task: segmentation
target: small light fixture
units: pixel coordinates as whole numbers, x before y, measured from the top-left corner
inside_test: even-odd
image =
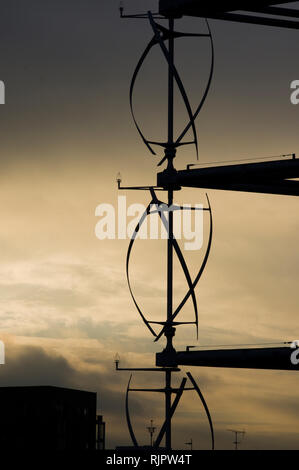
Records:
[[[118,369],[119,364],[120,360],[120,357],[118,353],[116,353],[114,360],[115,365],[116,369],[117,371]]]
[[[118,186],[119,189],[122,180],[121,173],[119,172],[118,171],[116,179]]]

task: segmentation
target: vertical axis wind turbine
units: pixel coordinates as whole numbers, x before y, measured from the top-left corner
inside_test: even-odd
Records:
[[[165,400],[165,420],[154,443],[154,447],[159,447],[165,436],[165,448],[170,451],[172,447],[172,419],[184,391],[195,391],[203,404],[209,423],[211,435],[212,449],[214,449],[214,433],[212,421],[208,407],[199,387],[189,371],[183,379],[179,387],[172,387],[172,374],[180,371],[172,359],[176,353],[173,342],[177,326],[190,324],[195,325],[198,336],[198,313],[195,289],[207,263],[211,247],[213,227],[211,207],[207,196],[207,207],[200,208],[196,207],[188,208],[179,206],[174,204],[174,193],[182,188],[174,182],[178,171],[173,167],[178,147],[194,144],[198,158],[198,146],[197,135],[194,121],[198,115],[207,97],[211,84],[214,68],[214,51],[212,37],[208,22],[206,20],[207,32],[199,34],[179,32],[175,30],[175,15],[162,16],[149,11],[145,14],[131,15],[125,15],[122,3],[120,9],[121,18],[147,19],[153,32],[153,36],[137,64],[132,79],[130,89],[130,104],[132,116],[138,132],[142,140],[152,155],[157,155],[152,147],[156,146],[164,148],[164,154],[158,164],[159,167],[166,163],[166,167],[163,172],[167,180],[167,184],[160,186],[148,186],[126,187],[121,186],[121,178],[117,178],[118,190],[135,190],[150,191],[151,201],[137,225],[130,241],[127,254],[126,269],[129,290],[136,308],[142,320],[157,342],[163,335],[166,340],[166,346],[162,353],[166,358],[162,367],[148,368],[119,368],[119,359],[115,360],[116,370],[130,371],[159,372],[164,374],[165,386],[159,389],[147,388],[130,388],[132,374],[129,380],[126,396],[126,415],[129,432],[134,446],[139,447],[131,422],[129,410],[129,392],[156,392],[164,394]],[[142,312],[134,295],[130,280],[130,272],[129,267],[132,248],[143,223],[148,216],[154,213],[158,215],[167,233],[167,304],[166,319],[162,321],[149,321]],[[168,109],[167,138],[164,143],[147,139],[144,135],[134,113],[133,99],[134,86],[140,70],[147,56],[154,46],[158,46],[168,65]],[[210,72],[205,92],[195,112],[193,112],[181,78],[176,68],[174,59],[175,47],[175,40],[183,37],[201,37],[209,39],[211,47],[211,61]],[[184,257],[174,234],[173,210],[200,210],[205,211],[209,214],[210,224],[210,232],[205,255],[196,277],[192,280]],[[188,291],[175,309],[173,299],[174,253],[177,257],[188,284]],[[174,96],[175,84],[180,93],[188,114],[189,121],[178,136],[174,137]],[[177,317],[189,298],[192,302],[196,319],[191,322],[177,321]],[[156,196],[156,191],[167,192],[167,203],[163,202]],[[190,141],[182,140],[190,129],[194,138]],[[158,23],[157,19],[167,21],[168,27]],[[188,379],[192,386],[186,387],[186,383]],[[154,330],[158,327],[159,331]]]

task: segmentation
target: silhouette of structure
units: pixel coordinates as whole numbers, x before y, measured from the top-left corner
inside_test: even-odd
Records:
[[[297,9],[291,8],[281,8],[274,5],[290,3],[285,1],[271,2],[260,0],[225,0],[216,6],[213,1],[205,0],[159,0],[159,10],[161,15],[179,18],[183,16],[191,16],[223,20],[236,22],[269,26],[292,29],[299,29],[299,14]]]
[[[185,443],[185,445],[189,446],[191,451],[193,450],[193,441],[191,437],[190,441]]]
[[[105,450],[105,438],[106,426],[104,420],[103,422],[103,417],[102,415],[98,415],[96,421],[96,449],[99,450]]]
[[[153,426],[153,421],[151,418],[150,423],[150,425],[147,429],[150,435],[150,447],[153,447],[153,436],[156,430],[156,428],[157,427]]]
[[[129,380],[126,396],[126,415],[129,432],[134,446],[139,447],[131,422],[129,410],[129,392],[157,392],[165,395],[165,420],[154,443],[154,447],[158,448],[165,436],[165,448],[170,451],[172,447],[172,432],[171,425],[172,419],[184,391],[195,391],[203,404],[210,425],[212,448],[214,448],[214,434],[212,422],[208,407],[198,386],[191,373],[187,372],[187,377],[183,378],[179,387],[172,387],[172,374],[180,371],[172,360],[175,351],[173,343],[176,328],[181,325],[195,325],[198,334],[198,313],[196,297],[194,290],[203,272],[209,257],[212,239],[212,211],[207,197],[207,207],[199,209],[194,207],[189,209],[206,211],[209,215],[210,229],[209,239],[204,258],[196,278],[192,280],[182,252],[174,235],[174,223],[173,210],[187,210],[174,204],[174,193],[182,189],[172,181],[177,173],[173,163],[177,150],[180,146],[193,144],[198,154],[198,147],[197,136],[194,122],[202,107],[209,92],[214,66],[214,50],[211,32],[207,22],[205,32],[193,34],[177,32],[174,28],[174,17],[165,18],[168,23],[168,29],[155,21],[161,16],[150,12],[146,15],[125,15],[123,7],[120,7],[121,18],[147,18],[153,31],[153,37],[141,57],[134,72],[130,88],[130,101],[132,116],[138,132],[144,143],[150,152],[155,155],[154,146],[164,148],[164,155],[157,166],[167,165],[163,173],[167,180],[166,185],[160,186],[122,187],[120,175],[116,176],[119,190],[137,190],[148,191],[151,197],[151,201],[136,227],[128,248],[126,268],[128,285],[134,304],[144,323],[157,342],[163,335],[166,340],[166,346],[163,352],[166,358],[165,366],[153,368],[119,368],[119,356],[115,360],[116,370],[153,372],[165,374],[165,386],[161,388],[130,388],[132,374]],[[131,286],[129,265],[132,249],[140,228],[146,217],[153,213],[157,213],[168,235],[167,246],[167,298],[166,319],[161,321],[152,321],[147,319],[141,310],[136,300]],[[158,46],[168,65],[168,110],[167,137],[164,142],[158,142],[147,139],[144,135],[135,117],[133,102],[134,88],[138,74],[148,54],[154,46]],[[194,114],[191,109],[188,98],[174,62],[174,49],[175,39],[189,36],[208,39],[211,49],[211,62],[210,73],[205,92]],[[187,282],[188,291],[176,309],[173,304],[173,273],[174,255],[177,256]],[[175,84],[179,89],[189,117],[189,122],[176,138],[174,134],[174,98]],[[190,297],[193,303],[195,318],[192,322],[178,321],[177,317]],[[167,202],[162,202],[157,196],[156,191],[161,191],[167,193]],[[190,128],[193,138],[191,142],[184,139]],[[185,387],[188,379],[192,386]],[[159,331],[154,330],[159,327]]]
[[[166,165],[165,169],[157,175],[157,186],[121,187],[121,177],[117,175],[118,190],[135,190],[148,191],[150,195],[150,203],[137,225],[129,244],[126,263],[126,271],[129,290],[136,308],[142,320],[157,342],[164,336],[167,344],[162,352],[156,354],[156,368],[119,368],[119,356],[115,361],[116,370],[129,371],[160,372],[165,375],[165,386],[158,389],[130,387],[132,375],[129,379],[126,396],[126,415],[129,432],[134,446],[139,447],[131,422],[129,410],[129,392],[157,392],[165,395],[165,420],[153,446],[159,447],[164,436],[166,449],[170,450],[172,446],[172,435],[171,422],[183,392],[195,389],[203,405],[210,425],[212,449],[214,449],[214,433],[212,421],[208,407],[200,390],[192,375],[188,371],[187,376],[193,387],[186,387],[187,378],[183,378],[179,387],[172,387],[172,374],[180,371],[178,365],[295,370],[299,370],[290,360],[290,342],[278,343],[280,347],[243,349],[190,351],[191,346],[187,346],[186,351],[176,352],[173,341],[177,327],[183,324],[195,325],[198,335],[198,311],[195,290],[208,261],[212,241],[213,224],[211,207],[207,196],[207,207],[201,209],[209,215],[210,231],[204,257],[198,273],[192,280],[182,252],[174,235],[173,210],[187,210],[174,203],[174,193],[185,187],[204,188],[272,194],[299,195],[299,182],[293,179],[299,178],[299,162],[295,154],[280,156],[292,159],[191,169],[194,165],[188,165],[186,170],[177,171],[174,166],[177,150],[184,145],[194,145],[198,159],[198,143],[195,121],[204,104],[209,92],[214,70],[214,48],[212,35],[207,18],[211,18],[294,29],[298,29],[299,10],[272,6],[279,2],[225,1],[222,6],[214,6],[213,2],[194,0],[160,0],[158,13],[149,12],[142,14],[125,14],[123,3],[120,8],[120,18],[147,19],[152,30],[153,36],[140,58],[134,71],[130,87],[130,104],[133,121],[142,140],[152,155],[156,155],[155,147],[164,149],[157,167]],[[141,310],[134,295],[130,279],[130,259],[133,246],[144,221],[149,215],[157,213],[168,234],[167,247],[167,305],[166,318],[161,321],[152,321],[147,319]],[[168,64],[168,107],[167,136],[163,143],[146,137],[137,121],[134,110],[134,87],[140,70],[148,55],[156,45]],[[211,50],[211,58],[210,71],[205,91],[198,106],[193,111],[175,63],[175,40],[185,37],[207,38]],[[176,255],[186,279],[188,290],[178,306],[173,305],[173,274],[174,255]],[[206,31],[199,33],[183,33],[175,29],[175,20],[185,15],[201,17],[206,19]],[[175,137],[174,128],[174,94],[175,86],[179,92],[186,109],[189,120],[184,128]],[[195,317],[193,322],[178,321],[178,316],[189,299],[192,301]],[[167,201],[162,201],[157,195],[158,190],[167,194]],[[186,135],[191,132],[191,139],[185,140]],[[166,26],[159,21],[166,21]]]
[[[296,155],[292,154],[290,159],[253,163],[246,163],[235,165],[226,165],[204,168],[190,169],[192,165],[188,165],[187,169],[179,171],[172,179],[173,183],[177,186],[199,188],[234,191],[284,195],[293,196],[299,196],[299,181],[294,180],[299,177],[299,159],[296,159]],[[167,182],[167,176],[163,173],[158,173],[157,180],[159,185],[164,186]]]
[[[235,437],[235,438],[234,442],[233,442],[235,446],[235,450],[238,450],[238,446],[243,440],[245,435],[245,431],[243,429],[243,431],[228,429],[227,431],[234,433]],[[238,436],[241,436],[239,440],[238,437]]]
[[[156,358],[157,365],[162,366],[170,360],[180,365],[207,367],[237,368],[256,369],[279,370],[288,370],[299,371],[299,364],[291,362],[291,355],[293,351],[289,348],[292,342],[284,342],[285,346],[275,347],[269,347],[265,348],[261,347],[243,348],[233,349],[230,347],[226,349],[222,348],[216,350],[204,348],[203,350],[190,351],[189,349],[172,353],[170,358],[165,352],[157,353]]]
[[[0,420],[1,424],[0,443],[0,449],[23,450],[86,450],[95,449],[96,443],[96,393],[50,386],[30,386],[26,387],[0,387]]]

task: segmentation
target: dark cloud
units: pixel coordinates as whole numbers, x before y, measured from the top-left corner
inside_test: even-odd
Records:
[[[80,389],[97,393],[97,401],[98,411],[102,413],[107,421],[108,434],[108,443],[111,439],[114,443],[114,431],[111,427],[111,423],[115,423],[124,416],[125,381],[120,377],[116,378],[116,374],[112,370],[109,372],[91,372],[76,368],[60,354],[47,353],[43,348],[34,346],[20,347],[15,347],[9,344],[6,350],[6,364],[0,367],[0,386],[26,386],[47,385],[70,388]],[[142,400],[132,396],[131,401],[131,405],[139,419],[149,410],[142,404]],[[115,385],[121,383],[119,390],[115,389]],[[127,439],[123,434],[122,439]]]

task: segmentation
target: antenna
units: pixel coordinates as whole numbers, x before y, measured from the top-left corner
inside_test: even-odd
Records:
[[[153,426],[153,419],[150,420],[150,425],[147,429],[150,435],[150,447],[153,447],[153,436],[156,430],[156,427]]]
[[[190,449],[192,452],[193,448],[193,441],[191,437],[190,441],[185,443],[185,445],[190,446]]]
[[[245,433],[244,429],[243,431],[230,429],[228,429],[226,430],[235,434],[235,438],[234,442],[233,442],[235,446],[235,450],[238,450],[238,446],[244,439]],[[242,436],[240,438],[240,440],[238,440],[238,436]]]

